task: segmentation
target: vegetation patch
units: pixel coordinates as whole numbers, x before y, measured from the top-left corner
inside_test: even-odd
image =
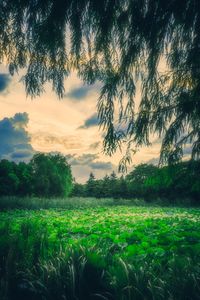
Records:
[[[116,206],[110,207],[102,207],[66,210],[57,209],[41,210],[14,210],[0,213],[0,237],[1,299],[123,299],[199,299],[200,269],[200,209]]]

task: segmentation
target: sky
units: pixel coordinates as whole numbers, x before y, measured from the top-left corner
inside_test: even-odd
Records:
[[[91,86],[86,85],[73,73],[65,80],[65,94],[62,99],[58,99],[58,96],[52,91],[50,86],[46,85],[46,91],[39,97],[33,99],[26,96],[25,87],[21,80],[21,75],[10,76],[5,66],[1,65],[0,68],[0,159],[8,159],[16,162],[23,161],[28,162],[36,152],[60,152],[67,156],[68,160],[72,167],[72,172],[77,182],[83,183],[88,179],[90,171],[94,173],[96,178],[100,178],[112,172],[113,170],[117,172],[119,161],[123,156],[119,151],[111,157],[104,155],[102,150],[103,132],[98,128],[97,105],[97,101],[100,91],[101,86],[98,82]],[[154,143],[150,148],[142,148],[133,158],[133,165],[146,162],[157,162],[160,148],[160,141]],[[136,102],[139,103],[139,97],[136,95]],[[134,167],[130,165],[129,170]]]

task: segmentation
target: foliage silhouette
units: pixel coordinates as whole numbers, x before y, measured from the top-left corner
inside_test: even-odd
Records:
[[[0,160],[0,195],[6,195],[23,196],[32,195],[44,197],[58,197],[67,196],[71,192],[72,186],[72,178],[70,165],[67,162],[65,157],[60,154],[49,154],[39,153],[34,155],[30,163],[25,163],[21,162],[18,164],[5,160]]]
[[[76,70],[78,75],[85,83],[92,84],[97,80],[102,83],[101,93],[98,102],[98,113],[101,126],[105,132],[104,149],[106,153],[111,154],[124,142],[128,144],[126,157],[122,160],[122,166],[130,160],[130,149],[134,149],[143,145],[150,145],[152,133],[157,133],[162,139],[161,162],[173,162],[181,159],[183,155],[183,149],[185,145],[191,144],[191,158],[198,158],[200,151],[200,32],[200,0],[174,0],[170,1],[160,0],[48,0],[41,1],[19,0],[5,0],[0,2],[0,60],[8,63],[11,75],[21,69],[26,68],[26,73],[23,79],[26,87],[26,93],[32,96],[40,95],[44,90],[44,84],[49,81],[60,98],[64,95],[64,80],[72,71]],[[134,107],[134,100],[138,80],[141,84],[141,102],[137,112]],[[125,125],[126,130],[118,130],[119,124]]]
[[[126,177],[122,176],[119,179],[114,172],[110,176],[106,175],[103,179],[96,180],[93,174],[91,180],[91,174],[89,179],[85,185],[75,183],[72,192],[72,196],[89,197],[123,199],[144,199],[149,202],[152,202],[159,199],[164,203],[169,203],[178,200],[186,201],[191,200],[194,204],[199,204],[200,194],[200,161],[187,161],[170,166],[158,167],[152,165],[144,164],[137,165]],[[88,184],[92,188],[88,189]]]

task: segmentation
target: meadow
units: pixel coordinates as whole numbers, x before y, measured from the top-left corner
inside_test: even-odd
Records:
[[[91,198],[86,205],[81,207],[80,201],[68,208],[28,209],[21,209],[5,210],[0,213],[0,264],[1,286],[0,299],[114,299],[118,300],[133,299],[200,299],[200,209],[196,208],[159,207],[151,206],[111,205],[111,199],[107,204],[105,199],[98,205],[90,206]]]

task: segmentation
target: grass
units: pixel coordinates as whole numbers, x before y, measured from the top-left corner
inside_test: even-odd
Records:
[[[71,209],[103,207],[107,207],[119,205],[128,206],[145,206],[149,207],[153,206],[158,207],[177,207],[175,206],[182,207],[190,207],[195,205],[192,203],[191,199],[177,199],[173,202],[166,199],[158,199],[151,202],[147,202],[142,199],[124,199],[118,198],[120,199],[108,198],[96,198],[92,197],[88,198],[84,197],[57,198],[49,198],[27,197],[3,196],[0,199],[0,211],[14,209],[38,210],[39,209]]]
[[[0,213],[0,266],[1,286],[0,299],[75,299],[113,299],[117,300],[142,299],[200,299],[200,209],[146,207],[116,206],[103,206],[103,199],[101,205],[92,207],[82,206],[78,208],[68,210],[64,209],[16,210],[4,211]]]
[[[0,210],[17,209],[29,209],[33,210],[42,209],[48,209],[53,208],[68,209],[87,208],[103,206],[124,205],[133,205],[137,206],[146,205],[145,200],[137,199],[127,200],[123,199],[103,198],[98,199],[93,197],[87,198],[80,197],[62,198],[49,198],[27,197],[3,196],[5,197],[0,197]]]

